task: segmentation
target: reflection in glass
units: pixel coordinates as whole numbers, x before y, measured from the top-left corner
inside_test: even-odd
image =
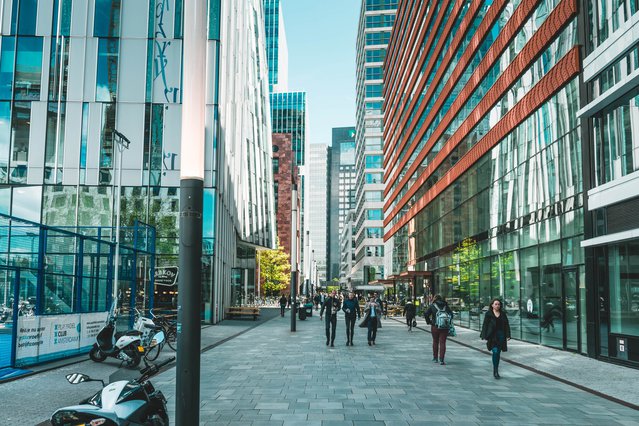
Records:
[[[94,28],[94,37],[119,37],[120,33],[120,16],[121,0],[96,0],[95,3]]]
[[[105,39],[101,38],[98,42],[97,75],[96,76],[96,101],[107,102],[113,102],[116,100],[117,90],[118,65],[119,57],[119,39]]]
[[[40,100],[40,94],[43,39],[39,37],[19,37],[17,45],[15,80],[15,100]]]
[[[13,87],[14,73],[15,47],[15,37],[3,36],[0,57],[0,99],[5,100],[11,100]]]
[[[40,186],[22,186],[13,188],[13,195],[11,215],[20,218],[36,222],[40,222],[42,187]]]

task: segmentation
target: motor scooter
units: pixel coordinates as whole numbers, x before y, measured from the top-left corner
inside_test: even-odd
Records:
[[[141,344],[141,339],[142,333],[137,330],[132,330],[125,332],[116,332],[117,311],[114,304],[108,315],[105,326],[100,331],[96,337],[96,341],[89,353],[90,359],[96,362],[103,362],[106,358],[111,357],[122,360],[130,368],[136,368],[139,364],[144,353],[144,348]]]
[[[159,372],[161,368],[175,360],[174,356],[157,365],[149,364],[145,361],[145,367],[140,370],[141,375],[138,379],[116,381],[106,385],[102,379],[93,379],[86,375],[79,373],[66,374],[67,381],[72,384],[77,384],[92,381],[100,381],[104,387],[92,396],[82,401],[77,405],[61,408],[54,412],[50,420],[53,426],[86,425],[119,426],[169,426],[169,420],[166,405],[166,400],[162,392],[154,388],[149,378]]]

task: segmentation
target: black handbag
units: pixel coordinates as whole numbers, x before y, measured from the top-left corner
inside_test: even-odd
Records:
[[[417,322],[414,318],[412,322],[412,327],[416,327],[417,326]]]

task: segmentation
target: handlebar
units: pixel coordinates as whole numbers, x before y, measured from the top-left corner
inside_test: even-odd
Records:
[[[177,357],[171,357],[166,360],[158,364],[154,364],[148,365],[144,368],[140,370],[141,375],[137,382],[143,381],[159,372],[161,368],[165,366],[174,361]]]

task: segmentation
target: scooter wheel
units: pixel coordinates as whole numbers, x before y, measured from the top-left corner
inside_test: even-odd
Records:
[[[133,347],[129,347],[125,349],[124,348],[124,352],[130,357],[130,359],[127,363],[127,367],[130,368],[135,368],[140,364],[141,360],[141,354],[135,349],[138,349]]]
[[[108,357],[96,346],[98,345],[94,345],[89,353],[89,356],[92,361],[97,362],[102,362]]]

